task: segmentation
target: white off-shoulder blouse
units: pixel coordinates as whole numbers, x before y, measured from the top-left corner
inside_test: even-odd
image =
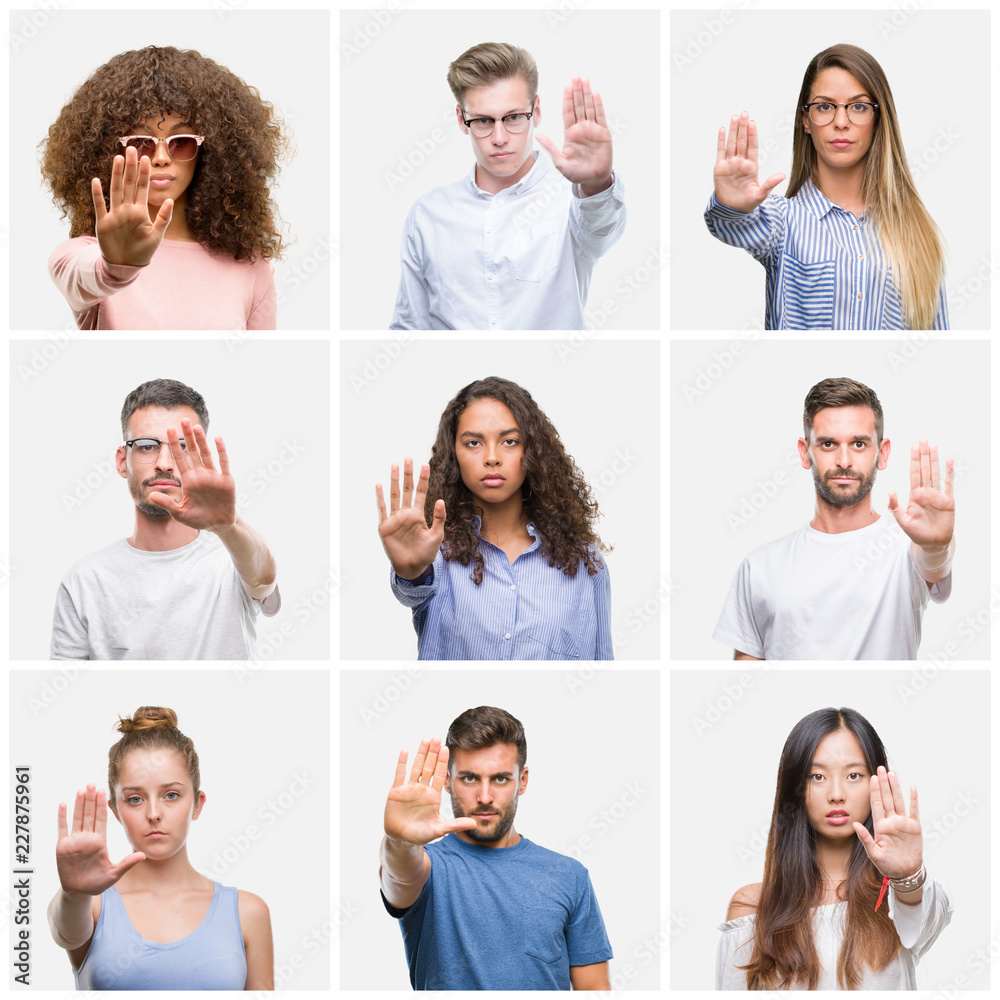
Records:
[[[886,895],[890,915],[903,946],[893,961],[881,971],[867,970],[862,977],[860,988],[866,990],[913,990],[917,989],[915,972],[917,962],[951,920],[952,902],[942,885],[929,877],[924,886],[921,902],[913,906],[896,903],[891,889]],[[737,967],[749,963],[753,948],[754,915],[745,915],[723,923],[719,928],[722,932],[717,954],[715,988],[719,990],[747,990],[746,972]],[[813,936],[822,966],[817,990],[840,990],[836,975],[837,962],[845,928],[848,903],[844,902],[813,908]],[[793,983],[790,989],[806,989]]]

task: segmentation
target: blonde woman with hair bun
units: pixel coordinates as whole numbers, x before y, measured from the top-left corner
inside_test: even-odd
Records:
[[[881,66],[868,52],[853,45],[837,44],[819,53],[808,65],[796,106],[791,175],[785,197],[770,194],[786,175],[776,173],[761,183],[758,178],[759,139],[756,122],[745,111],[731,118],[728,136],[724,127],[719,130],[713,194],[704,217],[710,232],[724,243],[745,249],[767,269],[765,329],[948,329],[944,277],[944,251],[939,231],[919,196],[907,163],[891,90]]]
[[[169,708],[143,707],[117,724],[122,738],[109,749],[108,795],[91,784],[77,794],[71,819],[64,804],[60,804],[56,859],[61,887],[48,908],[49,927],[57,944],[68,952],[78,990],[169,990],[273,989],[273,948],[268,907],[256,894],[220,885],[199,873],[189,862],[186,845],[190,824],[200,816],[207,798],[201,787],[199,761],[192,740],[177,729],[177,715]],[[108,855],[106,829],[109,808],[123,827],[134,852],[114,865]]]

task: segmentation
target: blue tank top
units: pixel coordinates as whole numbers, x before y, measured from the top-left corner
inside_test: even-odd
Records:
[[[101,910],[88,953],[79,969],[74,972],[77,990],[244,990],[247,976],[246,957],[238,911],[238,889],[214,883],[214,892],[208,913],[199,927],[186,937],[171,943],[152,942],[141,936],[131,924],[118,890],[113,886],[101,895]]]

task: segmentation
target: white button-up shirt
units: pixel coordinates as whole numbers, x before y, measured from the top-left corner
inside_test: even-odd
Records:
[[[534,165],[519,182],[495,194],[480,189],[475,182],[475,166],[464,180],[432,191],[412,205],[403,233],[401,278],[391,329],[475,329],[492,331],[514,329],[583,329],[585,307],[594,265],[621,236],[626,220],[623,183],[615,172],[612,187],[586,199],[536,152]]]

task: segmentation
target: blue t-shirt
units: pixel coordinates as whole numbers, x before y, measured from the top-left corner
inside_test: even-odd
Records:
[[[415,990],[570,990],[569,968],[607,961],[613,956],[599,907],[586,868],[577,861],[541,847],[522,837],[517,844],[506,848],[491,848],[470,844],[451,834],[425,848],[431,858],[431,875],[415,905],[400,911],[382,898],[389,913],[400,920],[411,984]]]

